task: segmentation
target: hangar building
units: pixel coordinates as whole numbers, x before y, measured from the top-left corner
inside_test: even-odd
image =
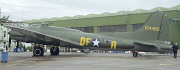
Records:
[[[86,18],[74,19],[63,20],[55,21],[50,21],[47,23],[52,23],[54,24],[50,24],[54,26],[65,27],[75,29],[77,29],[84,32],[93,33],[111,32],[128,32],[135,31],[143,25],[149,16],[152,12],[147,12],[149,13],[139,13],[133,14],[117,15],[101,17],[99,17]],[[170,19],[170,40],[174,42],[176,42],[180,44],[180,12],[179,10],[171,10],[169,11],[163,11]]]

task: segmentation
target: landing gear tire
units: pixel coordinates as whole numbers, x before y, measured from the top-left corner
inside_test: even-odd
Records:
[[[133,57],[137,57],[138,56],[138,52],[133,52]]]
[[[57,47],[52,47],[50,50],[51,55],[59,55],[59,48]]]
[[[33,54],[33,56],[43,56],[44,55],[44,51],[43,48],[39,47],[34,47]]]

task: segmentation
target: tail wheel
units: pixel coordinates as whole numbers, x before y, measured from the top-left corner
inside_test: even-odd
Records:
[[[50,50],[51,55],[59,55],[59,48],[57,47],[52,47]]]
[[[138,56],[138,52],[133,52],[133,56],[136,57]]]
[[[35,47],[37,48],[34,48],[33,53],[34,56],[43,56],[44,52],[43,48],[39,47]]]

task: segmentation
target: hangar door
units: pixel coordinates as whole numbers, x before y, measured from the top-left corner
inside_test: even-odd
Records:
[[[74,29],[79,30],[83,32],[92,33],[94,33],[94,27],[92,26],[88,27],[71,27],[71,29]]]
[[[102,26],[98,26],[98,32],[127,32],[127,24],[123,24],[121,25],[110,25]]]

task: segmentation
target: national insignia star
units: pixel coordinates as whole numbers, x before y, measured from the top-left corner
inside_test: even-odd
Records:
[[[92,42],[94,43],[93,46],[98,46],[99,47],[100,40],[99,42],[97,38],[96,40]]]

